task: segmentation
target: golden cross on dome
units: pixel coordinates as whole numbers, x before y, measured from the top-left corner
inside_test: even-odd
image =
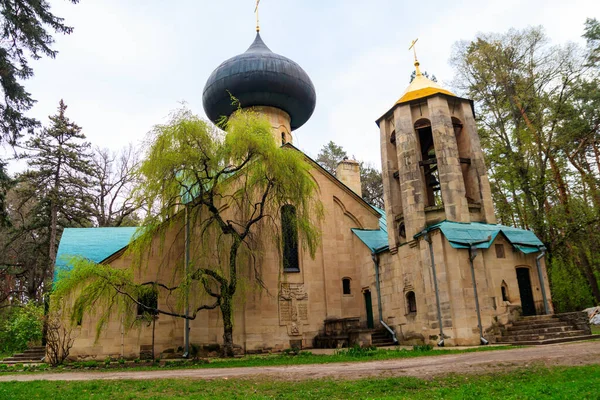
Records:
[[[415,46],[418,40],[418,38],[411,42],[409,49],[410,50],[412,49],[414,53],[414,58],[415,62],[414,63],[416,70],[416,75],[418,76],[422,75],[419,67],[420,63],[418,61],[416,52],[416,48]]]
[[[256,3],[255,11],[254,11],[256,15],[256,31],[258,32],[260,31],[259,22],[259,15],[258,11],[260,0],[257,0]]]

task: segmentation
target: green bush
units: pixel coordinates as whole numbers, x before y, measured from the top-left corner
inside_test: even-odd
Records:
[[[13,307],[6,316],[0,323],[0,352],[16,352],[24,350],[31,344],[38,343],[42,340],[42,334],[44,314],[43,306],[37,306],[32,301],[21,307]]]
[[[433,346],[429,344],[426,344],[422,345],[414,345],[413,347],[413,351],[417,351],[426,352],[431,351],[433,350]]]
[[[352,348],[336,350],[334,354],[337,355],[341,355],[355,357],[369,357],[374,356],[377,352],[377,346],[366,346],[362,347],[358,345],[351,347]]]

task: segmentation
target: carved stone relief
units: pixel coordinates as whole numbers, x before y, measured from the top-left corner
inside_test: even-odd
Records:
[[[298,336],[302,334],[302,325],[308,324],[308,297],[303,283],[281,283],[279,295],[279,314],[280,326],[287,326],[289,336]]]

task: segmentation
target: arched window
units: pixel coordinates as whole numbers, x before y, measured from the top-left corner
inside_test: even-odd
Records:
[[[443,205],[441,194],[441,188],[439,180],[439,174],[436,155],[436,151],[433,138],[431,123],[428,119],[423,118],[416,121],[414,125],[418,137],[421,153],[421,160],[420,164],[423,169],[425,190],[425,205],[426,207]]]
[[[345,295],[350,295],[351,293],[351,279],[349,278],[344,278],[342,279],[343,293]]]
[[[285,272],[299,272],[300,270],[299,266],[298,245],[298,231],[296,217],[296,208],[291,205],[284,205],[281,209],[281,219],[283,258],[283,267]]]
[[[508,291],[508,287],[505,281],[502,281],[501,288],[502,300],[505,301],[510,301],[509,298]]]
[[[415,293],[412,291],[410,291],[406,293],[406,297],[407,313],[416,313],[417,311],[417,307]]]

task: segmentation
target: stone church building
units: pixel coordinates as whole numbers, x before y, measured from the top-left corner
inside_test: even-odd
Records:
[[[373,207],[362,199],[358,162],[342,160],[334,177],[306,155],[326,214],[321,224],[322,241],[314,260],[297,245],[293,263],[284,265],[276,247],[264,256],[262,268],[266,290],[250,292],[234,311],[234,344],[245,352],[276,351],[291,347],[340,346],[354,343],[371,344],[377,334],[402,344],[427,343],[443,346],[476,345],[494,341],[497,329],[518,315],[553,314],[551,296],[545,268],[543,243],[531,232],[496,224],[490,186],[475,121],[473,101],[459,97],[422,75],[416,62],[416,76],[396,103],[376,121],[380,134],[385,210]],[[309,119],[316,105],[316,91],[306,72],[296,62],[272,52],[258,35],[246,52],[223,62],[209,77],[202,96],[207,117],[213,121],[233,113],[229,91],[246,107],[253,107],[271,120],[274,140],[283,147],[280,151],[300,151],[293,146],[291,134]],[[70,354],[77,357],[138,356],[152,343],[152,327],[143,326],[132,329],[123,326],[123,318],[116,313],[96,341],[96,316],[85,316],[75,331],[76,340]],[[78,255],[116,267],[129,266],[126,250],[136,228],[84,228],[65,230],[57,254],[57,268],[68,268],[66,256]],[[219,309],[203,311],[189,325],[189,342],[200,345],[222,344],[223,329]],[[155,348],[157,352],[183,347],[185,339],[184,320],[160,314],[155,321]],[[151,255],[149,268],[137,272],[137,279],[170,277],[168,266],[180,263],[182,240],[167,236],[173,242],[166,253]],[[158,305],[168,307],[168,295],[159,291]]]

